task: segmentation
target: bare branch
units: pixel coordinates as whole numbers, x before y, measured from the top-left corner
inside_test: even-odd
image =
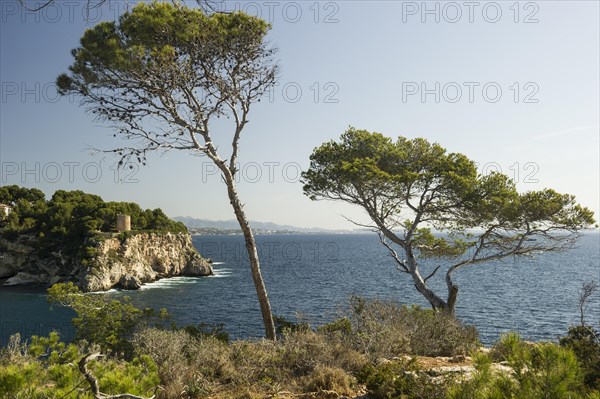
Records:
[[[152,396],[150,398],[146,398],[128,393],[122,394],[111,395],[100,392],[99,383],[97,379],[93,374],[87,367],[87,363],[104,356],[100,353],[91,353],[86,355],[79,361],[78,366],[79,370],[82,374],[89,385],[91,389],[95,399],[153,399],[156,397],[156,393]],[[156,391],[162,388],[158,387],[154,390]]]
[[[224,2],[216,0],[196,0],[196,2],[202,10],[206,13],[229,13],[228,11],[222,10],[220,6]],[[31,8],[26,4],[26,0],[18,0],[22,7],[28,11],[35,12],[39,11],[49,6],[57,0],[48,0],[41,5]],[[97,0],[96,4],[92,5],[92,0],[86,0],[86,8],[89,17],[89,9],[99,7],[106,3],[111,1],[109,0]],[[181,7],[182,0],[171,0],[171,3],[176,7]]]
[[[436,272],[440,269],[441,265],[440,265],[436,267],[428,276],[424,278],[424,282],[425,282],[429,279],[434,276]]]
[[[378,235],[382,244],[387,248],[392,258],[396,261],[397,265],[397,269],[406,273],[410,273],[410,271],[408,267],[405,263],[405,262],[401,260],[394,249],[386,242],[385,237],[382,232],[378,232]]]
[[[227,14],[231,12],[223,10],[220,6],[224,4],[224,1],[220,0],[196,0],[196,1],[202,10],[206,13],[222,13]]]
[[[25,10],[33,12],[37,12],[43,9],[48,7],[57,0],[48,0],[44,3],[31,9],[26,3],[26,0],[18,0],[21,5]],[[89,14],[91,9],[100,7],[106,3],[110,3],[111,0],[97,0],[97,4],[92,4],[92,0],[87,0],[85,8],[86,14],[86,19],[90,20],[89,19]]]
[[[580,294],[578,303],[579,303],[580,314],[580,318],[581,326],[585,326],[584,313],[586,304],[590,297],[594,295],[598,290],[599,286],[596,281],[592,280],[592,281],[583,284]]]
[[[28,7],[25,2],[25,0],[19,0],[19,2],[24,9],[28,11],[35,12],[39,11],[47,7],[52,3],[55,1],[53,0],[47,0],[46,3],[43,4],[33,8]],[[88,0],[88,4],[89,4],[89,0]]]
[[[367,228],[368,229],[374,232],[377,232],[377,227],[373,225],[367,225],[359,223],[343,215],[341,215],[344,219],[353,224],[359,227]]]

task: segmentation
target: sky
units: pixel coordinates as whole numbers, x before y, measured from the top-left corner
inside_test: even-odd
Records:
[[[338,138],[350,126],[391,136],[422,137],[440,144],[452,152],[461,152],[477,162],[480,174],[499,170],[514,179],[520,192],[548,188],[575,195],[579,202],[600,215],[600,130],[599,1],[476,1],[472,2],[352,1],[241,1],[218,3],[224,12],[239,9],[273,23],[267,39],[279,48],[281,71],[277,87],[262,101],[254,105],[241,140],[239,190],[249,219],[305,227],[353,229],[346,217],[365,223],[368,219],[361,210],[347,204],[312,200],[303,195],[299,173],[307,168],[312,150],[324,142]],[[37,14],[21,9],[18,0],[0,1],[0,185],[16,184],[40,188],[49,196],[58,189],[81,190],[99,195],[108,201],[133,201],[145,208],[161,208],[169,215],[219,220],[234,219],[224,185],[208,159],[180,151],[152,157],[148,166],[118,171],[115,157],[90,152],[90,148],[110,149],[120,144],[110,127],[94,121],[75,97],[58,97],[54,81],[73,62],[70,53],[85,30],[103,20],[114,20],[135,2],[114,1],[86,12],[83,1],[59,1]],[[225,139],[232,129],[220,131]]]

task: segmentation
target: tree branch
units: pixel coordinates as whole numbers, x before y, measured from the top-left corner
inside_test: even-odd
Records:
[[[382,232],[378,231],[378,235],[382,244],[387,248],[391,256],[396,262],[398,264],[397,269],[401,271],[406,273],[410,273],[409,269],[406,265],[399,257],[396,252],[385,240],[385,238]]]
[[[585,306],[589,298],[597,292],[599,287],[596,281],[592,280],[592,281],[583,284],[579,298],[580,320],[582,326],[586,326],[585,322],[584,317]]]
[[[425,282],[430,278],[434,276],[436,272],[440,269],[441,265],[440,265],[436,267],[428,276],[424,278],[424,282]]]
[[[156,397],[156,393],[152,396],[150,398],[146,398],[128,393],[122,394],[111,395],[100,392],[99,383],[97,379],[87,367],[87,363],[103,356],[101,353],[91,353],[86,355],[78,362],[78,366],[79,370],[85,379],[88,383],[93,394],[95,399],[153,399]],[[159,385],[155,390],[162,389]]]
[[[28,11],[35,12],[39,11],[48,6],[52,3],[55,1],[53,0],[47,0],[46,3],[43,4],[37,7],[31,8],[29,8],[26,4],[24,0],[19,0],[19,2],[24,9]],[[89,6],[89,0],[88,1],[88,8]]]

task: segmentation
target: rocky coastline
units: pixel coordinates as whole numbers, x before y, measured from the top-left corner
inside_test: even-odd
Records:
[[[31,234],[22,234],[12,240],[0,237],[0,282],[3,286],[38,285],[52,285],[60,282],[73,281],[85,292],[105,291],[112,288],[131,289],[138,289],[145,283],[176,276],[207,276],[213,274],[210,260],[204,259],[193,246],[190,234],[165,232],[127,232],[127,234],[117,234],[103,233],[88,239],[86,243],[87,253],[83,256],[66,256],[60,251],[46,252],[40,249],[36,237]]]

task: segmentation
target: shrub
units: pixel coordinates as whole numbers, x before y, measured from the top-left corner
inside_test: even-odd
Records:
[[[281,360],[282,366],[289,370],[295,375],[299,376],[309,374],[319,365],[333,367],[339,367],[351,372],[355,372],[361,369],[367,361],[366,356],[360,353],[349,345],[344,341],[328,335],[311,331],[299,331],[287,334],[281,344]]]
[[[185,330],[163,330],[155,328],[147,328],[136,333],[132,341],[136,355],[145,354],[151,357],[158,366],[158,370],[163,390],[160,397],[167,399],[178,398],[184,393],[192,397],[208,394],[217,381],[224,383],[232,380],[236,372],[230,359],[230,351],[228,345],[220,339],[209,335],[194,337]]]
[[[197,326],[190,325],[183,328],[187,333],[196,338],[200,338],[207,337],[211,336],[225,343],[229,343],[230,339],[229,335],[224,328],[224,324],[219,324],[201,323]]]
[[[41,386],[38,385],[40,376],[43,372],[42,364],[35,362],[25,362],[20,364],[9,364],[0,366],[0,397],[5,398],[17,397],[20,396],[30,398],[41,397]]]
[[[517,390],[517,384],[515,379],[508,375],[494,373],[492,369],[492,359],[490,355],[482,353],[476,353],[473,357],[476,372],[472,374],[472,378],[459,384],[452,385],[448,391],[448,399],[498,399],[507,397],[517,399],[518,397],[513,395]]]
[[[331,323],[323,325],[316,330],[320,333],[323,333],[327,335],[335,335],[347,337],[352,333],[352,323],[348,317],[343,317],[336,320]]]
[[[194,371],[195,377],[200,380],[210,382],[214,381],[229,382],[236,380],[241,372],[234,363],[233,354],[233,346],[230,346],[222,340],[213,336],[204,336],[193,340],[188,349],[187,353],[189,353],[190,365]],[[257,354],[261,351],[257,351]]]
[[[531,363],[525,365],[531,368],[517,372],[517,379],[520,384],[522,391],[531,392],[530,397],[547,398],[567,398],[583,392],[584,388],[583,383],[582,373],[576,357],[572,351],[549,342],[543,342],[527,348],[531,355]]]
[[[273,316],[277,337],[281,338],[288,333],[300,331],[307,331],[311,329],[310,324],[303,322],[293,322],[281,316]]]
[[[502,337],[500,343],[496,344],[493,352],[495,357],[499,359],[505,359],[514,372],[510,374],[494,373],[491,368],[492,355],[484,354],[478,354],[475,359],[476,370],[472,379],[454,387],[449,390],[449,399],[470,398],[477,399],[509,398],[522,399],[542,399],[584,398],[586,389],[583,381],[580,367],[574,354],[571,350],[552,343],[545,342],[532,345],[528,345],[512,332]]]
[[[26,357],[27,351],[27,345],[21,341],[21,337],[19,333],[10,336],[6,347],[0,347],[0,365],[16,364],[17,363]]]
[[[6,363],[4,358],[0,365],[0,398],[21,398],[40,399],[45,398],[92,399],[92,395],[89,387],[78,369],[77,364],[83,355],[81,348],[74,344],[66,344],[60,341],[58,334],[54,332],[47,337],[32,337],[31,343],[27,347],[27,352],[13,353],[12,363]],[[126,393],[149,396],[159,382],[156,364],[147,356],[139,356],[128,362],[120,361],[113,358],[90,362],[89,368],[98,379],[101,392],[109,394],[119,394]]]
[[[508,361],[511,359],[524,358],[526,346],[520,337],[517,332],[509,332],[502,335],[500,340],[497,341],[492,347],[490,353],[491,359],[496,362]]]
[[[341,368],[318,365],[309,375],[306,379],[305,388],[306,392],[334,391],[339,395],[351,395],[353,392],[352,387],[354,383],[354,378]]]
[[[375,301],[366,301],[365,299],[355,297],[351,299],[351,311],[350,318],[352,326],[352,342],[355,348],[368,356],[374,361],[380,358],[390,358],[403,353],[407,353],[409,348],[409,341],[406,333],[402,327],[399,307],[391,302]]]
[[[564,347],[568,348],[574,352],[582,367],[584,374],[584,381],[589,388],[594,389],[600,389],[600,341],[598,333],[590,327],[586,326],[573,326],[568,331],[567,336],[560,338],[560,345]]]
[[[396,359],[392,361],[384,361],[376,365],[369,364],[362,369],[358,374],[358,381],[367,387],[369,398],[378,399],[390,399],[403,398],[410,399],[414,398],[431,399],[444,399],[447,386],[446,381],[435,381],[422,372],[414,359]]]
[[[152,328],[148,328],[134,334],[132,341],[133,346],[136,354],[150,356],[159,368],[159,375],[162,383],[166,385],[171,384],[184,386],[183,379],[188,368],[187,359],[187,351],[191,341],[191,337],[185,331],[169,331]]]
[[[76,335],[77,339],[100,345],[101,349],[108,352],[129,358],[133,355],[133,347],[131,343],[131,339],[136,331],[144,327],[158,323],[168,317],[166,311],[162,310],[158,313],[151,309],[139,309],[130,303],[128,297],[121,301],[115,299],[111,300],[103,296],[97,295],[84,295],[72,282],[56,284],[48,289],[48,302],[69,307],[78,314],[72,321],[77,330]]]
[[[233,376],[232,381],[237,384],[242,384],[251,385],[255,382],[268,388],[275,383],[286,379],[289,374],[288,370],[282,366],[280,344],[276,342],[264,340],[256,341],[235,341],[230,346],[230,359],[236,372]]]
[[[444,313],[436,312],[430,309],[425,309],[414,307],[402,307],[403,319],[403,325],[405,326],[410,343],[409,352],[414,355],[431,356],[451,356],[459,354],[464,355],[479,347],[478,333],[475,327],[463,325],[460,321],[453,316]]]
[[[351,300],[351,314],[352,334],[355,347],[363,353],[368,354],[374,361],[378,358],[389,358],[405,354],[428,356],[449,356],[468,353],[479,346],[478,333],[474,327],[465,326],[455,318],[446,314],[427,309],[423,309],[417,306],[399,306],[394,303],[377,300],[369,301],[354,296]]]
[[[97,362],[91,367],[94,373],[98,378],[100,386],[100,390],[105,393],[111,393],[115,394],[124,392],[136,395],[150,396],[148,394],[153,392],[160,381],[157,371],[158,367],[148,355],[141,355],[128,362],[111,360],[101,362]]]

